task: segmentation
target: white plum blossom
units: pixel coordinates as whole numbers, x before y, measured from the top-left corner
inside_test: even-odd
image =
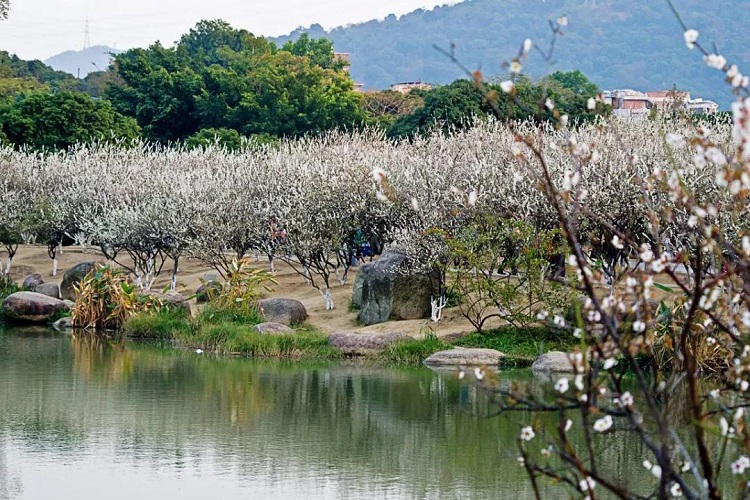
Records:
[[[602,418],[595,421],[593,428],[597,432],[604,432],[608,430],[612,427],[613,423],[613,419],[612,419],[611,415],[607,415]]]
[[[522,440],[527,442],[532,440],[535,436],[535,432],[531,426],[526,426],[521,429],[520,438]]]
[[[724,70],[727,63],[726,59],[724,56],[717,54],[710,54],[704,57],[705,61],[708,66],[720,70]]]
[[[563,377],[563,378],[558,379],[556,383],[555,384],[555,390],[561,394],[567,392],[569,388],[569,381],[568,379]]]
[[[692,50],[695,46],[695,42],[696,43],[699,36],[699,32],[694,29],[689,29],[684,32],[684,40],[686,44],[687,48]]]
[[[731,470],[734,475],[739,475],[744,474],[746,469],[750,468],[750,458],[744,455],[739,457],[736,461],[731,463]]]

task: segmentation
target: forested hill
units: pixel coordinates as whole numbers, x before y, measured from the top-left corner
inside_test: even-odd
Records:
[[[675,85],[698,96],[715,100],[725,109],[732,98],[719,72],[705,67],[699,55],[686,49],[680,27],[665,0],[466,0],[459,4],[417,11],[399,18],[392,15],[381,21],[374,21],[326,31],[317,24],[275,40],[278,44],[307,32],[313,37],[326,37],[332,40],[337,51],[351,53],[351,77],[369,89],[383,89],[396,82],[420,80],[433,83],[448,83],[463,75],[445,56],[434,49],[434,44],[446,48],[453,42],[460,60],[472,69],[481,68],[486,75],[500,75],[502,61],[516,53],[522,41],[529,36],[537,43],[550,39],[548,20],[567,14],[569,24],[564,37],[559,41],[553,70],[567,71],[579,69],[602,88],[670,89]],[[676,6],[689,26],[699,30],[701,42],[715,43],[728,59],[747,69],[750,58],[745,36],[750,22],[750,10],[744,0],[674,0]],[[541,75],[547,71],[537,56],[527,67],[532,75]]]

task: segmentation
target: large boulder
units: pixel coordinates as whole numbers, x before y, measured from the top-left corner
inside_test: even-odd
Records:
[[[398,333],[367,333],[339,332],[330,335],[328,339],[328,344],[347,354],[363,355],[382,350],[397,341],[411,339],[411,337]]]
[[[406,256],[397,252],[390,251],[383,254],[378,261],[366,264],[360,268],[357,279],[361,281],[361,299],[355,294],[352,299],[355,304],[358,299],[361,303],[358,318],[360,322],[366,325],[371,325],[385,322],[389,320],[405,320],[428,318],[431,310],[432,281],[427,274],[411,274],[407,272],[407,260]]]
[[[568,354],[560,351],[552,351],[541,355],[535,360],[531,367],[533,371],[545,373],[573,373],[574,369]]]
[[[424,364],[431,367],[449,367],[472,366],[480,366],[497,367],[500,361],[505,355],[499,351],[493,349],[477,348],[467,348],[457,347],[452,349],[438,352],[433,354],[424,360]]]
[[[68,309],[65,303],[58,299],[34,292],[23,291],[9,295],[3,302],[3,312],[6,317],[12,320],[26,322],[42,323],[47,322],[60,312]]]
[[[34,291],[37,286],[43,284],[44,280],[41,274],[33,274],[24,278],[22,285],[23,290],[28,291]]]
[[[355,278],[353,285],[352,299],[351,300],[353,305],[360,309],[362,305],[362,293],[364,280],[365,276],[364,273],[358,272]]]
[[[279,323],[285,325],[292,325],[304,322],[308,316],[306,309],[302,303],[294,299],[282,298],[270,298],[258,300],[258,305],[266,322]]]
[[[253,330],[257,333],[271,335],[276,335],[293,334],[294,330],[288,326],[279,323],[267,322],[253,326]]]
[[[35,286],[32,290],[34,292],[49,296],[60,300],[60,290],[59,286],[55,283],[43,283]]]
[[[75,294],[73,287],[85,278],[90,272],[96,268],[97,262],[93,261],[79,263],[64,273],[60,288],[60,295],[62,299],[75,301]]]

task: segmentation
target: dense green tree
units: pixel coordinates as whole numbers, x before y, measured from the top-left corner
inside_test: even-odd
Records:
[[[337,70],[330,42],[310,41],[290,45],[288,50],[280,50],[273,44],[244,30],[236,30],[222,21],[202,21],[181,39],[173,49],[156,44],[146,49],[135,49],[116,55],[112,70],[116,75],[105,95],[111,100],[118,111],[137,119],[147,138],[162,142],[183,140],[205,128],[234,130],[244,136],[267,134],[275,136],[298,136],[334,128],[350,127],[364,121],[360,96],[353,92],[353,84],[347,73]]]
[[[283,45],[281,49],[297,56],[308,57],[312,64],[328,69],[335,69],[340,70],[346,67],[347,63],[341,60],[336,60],[333,48],[333,44],[330,40],[323,38],[313,39],[307,33],[303,33],[297,40],[289,40]]]
[[[12,94],[16,92],[45,87],[55,90],[85,90],[86,84],[65,72],[55,70],[38,60],[29,61],[23,60],[16,56],[0,50],[0,97]]]
[[[514,96],[504,93],[497,84],[486,84],[485,94],[478,89],[473,81],[463,79],[419,94],[424,100],[424,105],[408,115],[398,118],[387,132],[392,137],[407,137],[431,132],[436,128],[444,130],[459,129],[470,125],[473,119],[491,114],[503,119],[526,119],[530,118],[542,121],[551,119],[556,114],[567,114],[572,122],[591,119],[598,114],[607,114],[610,110],[602,103],[598,103],[595,110],[588,110],[588,99],[599,94],[599,88],[580,72],[576,71],[571,73],[558,72],[545,79],[534,81],[527,77],[522,76],[516,79]],[[554,110],[550,110],[545,104],[548,98],[554,103]]]
[[[52,150],[66,148],[78,143],[84,143],[96,140],[125,139],[136,139],[140,133],[139,127],[135,121],[116,112],[108,101],[96,101],[86,94],[78,92],[60,92],[34,91],[3,100],[0,104],[0,137],[17,146],[27,146],[41,150]]]
[[[424,94],[424,105],[410,114],[397,119],[389,131],[389,135],[396,137],[406,137],[421,133],[427,133],[437,127],[446,131],[453,128],[462,128],[470,124],[473,117],[485,115],[492,112],[492,108],[472,82],[467,80],[458,80],[449,85],[437,87]]]

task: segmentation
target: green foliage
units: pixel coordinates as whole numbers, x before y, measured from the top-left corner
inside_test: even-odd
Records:
[[[157,311],[163,307],[161,301],[148,295],[141,295],[134,285],[128,283],[127,276],[124,272],[109,266],[98,265],[84,279],[74,286],[76,298],[75,305],[72,311],[72,321],[74,326],[86,329],[104,329],[115,330],[120,329],[127,319],[136,314]]]
[[[38,60],[28,61],[22,59],[5,51],[0,51],[0,98],[9,96],[19,92],[45,89],[55,91],[83,91],[86,87],[85,83],[65,72],[55,70]]]
[[[242,325],[249,325],[251,326],[265,322],[262,315],[256,306],[247,308],[233,307],[223,307],[208,303],[196,318],[198,322],[202,322],[207,324],[212,323],[232,323]]]
[[[95,101],[86,94],[78,92],[63,92],[33,91],[0,101],[0,129],[7,140],[17,146],[27,146],[40,150],[49,150],[64,149],[78,143],[86,143],[94,141],[122,139],[136,139],[139,135],[139,128],[135,121],[114,111],[110,103],[106,101]]]
[[[166,48],[157,43],[146,49],[133,49],[115,56],[113,68],[116,77],[105,93],[118,111],[137,120],[146,138],[162,142],[184,140],[203,129],[231,129],[241,136],[299,136],[331,129],[352,127],[364,121],[360,97],[353,90],[353,84],[347,73],[337,70],[330,43],[310,40],[288,45],[286,50],[280,50],[273,44],[244,30],[236,30],[223,21],[203,21],[181,38],[175,48]]]
[[[0,309],[2,309],[2,302],[5,298],[14,293],[21,291],[21,287],[14,282],[10,276],[6,275],[7,276],[0,276]]]
[[[486,84],[486,95],[481,92],[472,81],[461,79],[455,81],[449,85],[441,86],[417,95],[424,99],[424,104],[413,113],[397,118],[387,133],[393,137],[411,137],[417,134],[430,134],[436,129],[446,132],[462,129],[472,125],[474,119],[490,115],[507,120],[522,120],[530,118],[541,121],[550,120],[557,114],[567,114],[572,122],[591,120],[598,114],[607,114],[611,111],[607,105],[599,103],[596,110],[587,110],[588,98],[597,96],[600,90],[579,71],[569,73],[555,72],[548,78],[536,82],[526,77],[517,78],[514,96],[504,93],[497,84]],[[545,104],[547,97],[555,103],[554,111],[546,108]]]
[[[204,148],[210,146],[217,146],[222,147],[230,151],[237,151],[243,148],[243,144],[248,140],[233,129],[221,128],[217,129],[211,128],[207,128],[201,130],[190,136],[185,141],[185,145],[191,148]]]
[[[433,333],[429,333],[422,339],[404,340],[395,342],[391,344],[378,355],[378,360],[385,363],[413,365],[421,365],[425,359],[436,352],[452,348],[452,346],[438,337]]]
[[[484,216],[476,219],[452,239],[448,240],[448,259],[455,271],[453,288],[464,300],[459,304],[462,313],[481,334],[488,320],[495,319],[519,328],[524,328],[538,321],[537,316],[542,310],[550,314],[562,313],[569,304],[569,291],[564,287],[548,279],[551,258],[563,252],[558,232],[537,230],[526,222],[499,219],[493,216]]]
[[[136,314],[127,319],[123,325],[123,332],[126,336],[137,338],[147,338],[170,339],[184,335],[188,333],[192,327],[189,316],[185,310],[181,308],[163,308],[153,312],[145,312]]]
[[[262,296],[263,291],[270,291],[269,284],[279,284],[268,271],[251,268],[251,259],[245,258],[239,260],[233,259],[228,268],[227,281],[220,287],[206,286],[207,301],[211,302],[211,310],[227,311],[240,316],[250,318],[261,317],[257,302]]]
[[[324,38],[316,39],[310,38],[308,34],[302,34],[296,41],[289,40],[282,46],[281,50],[286,51],[296,56],[307,57],[312,64],[328,69],[343,70],[346,66],[346,62],[342,60],[337,60],[334,56],[333,43],[329,40]]]
[[[261,334],[253,331],[253,325],[235,321],[232,317],[204,316],[193,323],[193,327],[187,331],[177,331],[175,336],[181,342],[191,346],[224,353],[239,354],[251,357],[268,358],[308,358],[335,359],[341,356],[340,351],[328,345],[327,335],[311,330],[304,330],[289,334],[277,335]]]
[[[528,366],[542,353],[556,350],[565,352],[569,352],[580,342],[569,333],[559,330],[555,330],[544,327],[536,327],[518,328],[510,326],[500,328],[483,333],[475,332],[454,342],[454,346],[495,349],[505,354],[507,358],[503,361],[505,365]]]

